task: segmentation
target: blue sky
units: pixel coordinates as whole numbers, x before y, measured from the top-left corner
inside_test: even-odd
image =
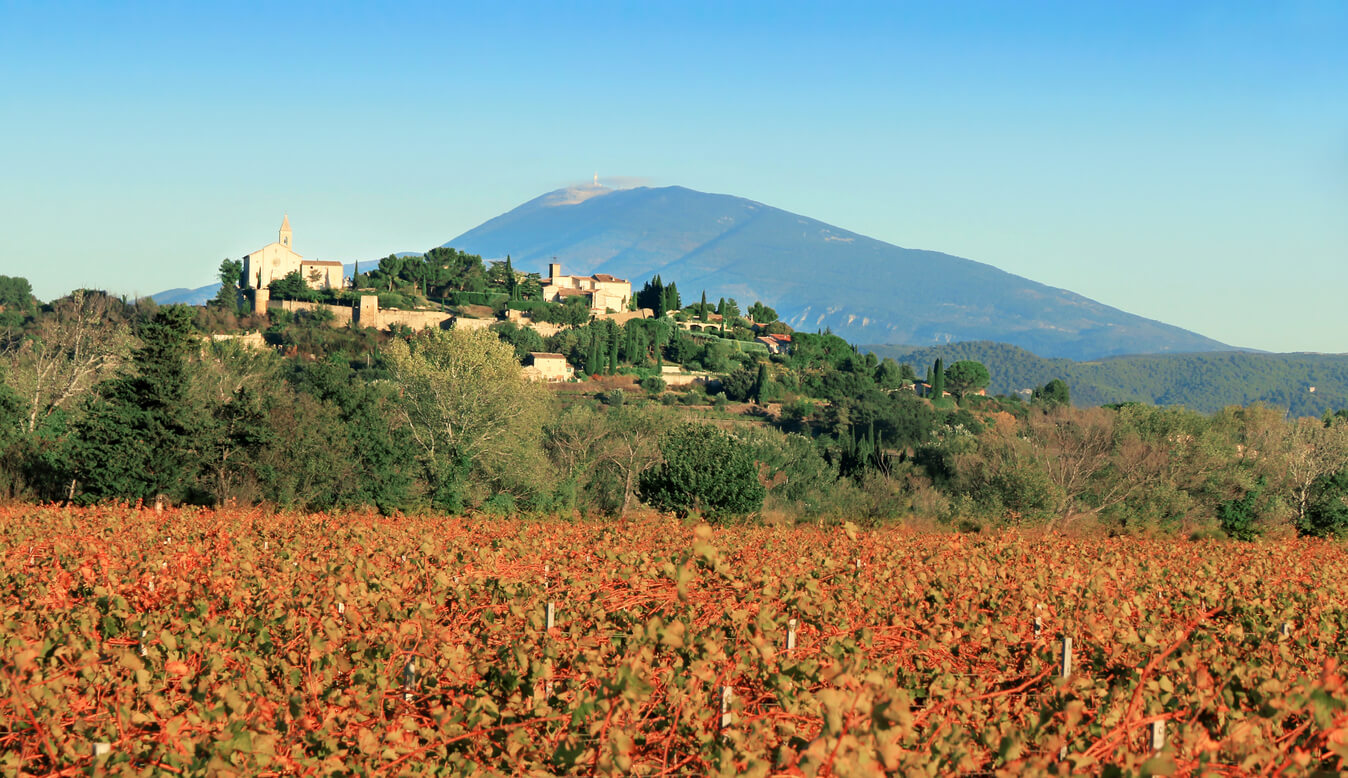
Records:
[[[139,294],[211,282],[216,265],[273,241],[282,212],[290,212],[297,248],[308,257],[354,261],[436,245],[547,190],[589,180],[671,185],[744,196],[903,246],[961,255],[1237,345],[1280,351],[1348,352],[1348,2],[724,3],[89,4],[0,0],[0,274],[26,275],[44,300],[83,285]]]

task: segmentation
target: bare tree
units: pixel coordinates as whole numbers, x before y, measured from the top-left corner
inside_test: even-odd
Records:
[[[626,514],[637,492],[637,480],[641,474],[661,461],[659,437],[673,425],[671,414],[658,407],[634,408],[623,406],[609,410],[606,414],[605,433],[600,449],[600,461],[618,472],[623,481],[624,491],[620,511]]]
[[[54,304],[54,311],[40,319],[34,330],[7,353],[12,384],[25,405],[25,428],[30,434],[49,416],[59,410],[71,408],[100,381],[114,373],[126,362],[134,345],[134,338],[128,325],[113,313],[113,307],[121,303],[103,294],[80,290]]]
[[[1336,473],[1348,466],[1348,423],[1336,419],[1329,426],[1317,419],[1303,418],[1294,422],[1283,440],[1281,459],[1299,525],[1304,523],[1309,510],[1314,485],[1321,477]]]

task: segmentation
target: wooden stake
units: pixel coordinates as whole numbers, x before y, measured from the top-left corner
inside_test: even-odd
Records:
[[[797,629],[797,620],[793,618],[788,621],[788,626],[786,646],[786,650],[788,654],[792,653],[796,647]]]
[[[1153,721],[1151,727],[1151,741],[1152,750],[1158,752],[1164,749],[1166,736],[1166,725],[1164,720]]]
[[[93,756],[97,757],[107,755],[111,753],[111,744],[107,742],[98,742],[93,744]]]
[[[1070,677],[1072,670],[1072,638],[1064,636],[1063,641],[1061,671],[1061,677],[1066,678]]]
[[[1290,636],[1291,628],[1291,623],[1285,621],[1282,625],[1281,630],[1282,637],[1286,637]]]
[[[344,615],[345,609],[344,601],[337,604],[337,611],[339,615]]]
[[[404,696],[405,701],[410,701],[414,698],[411,690],[416,681],[416,660],[411,658],[405,666],[403,672],[403,683],[406,689]]]
[[[722,733],[730,727],[732,720],[732,715],[730,711],[731,703],[733,699],[733,692],[731,686],[722,686],[721,691],[720,708],[721,712],[720,723],[720,728]]]
[[[550,601],[547,603],[546,612],[546,629],[551,630],[555,624],[555,608],[554,603]]]

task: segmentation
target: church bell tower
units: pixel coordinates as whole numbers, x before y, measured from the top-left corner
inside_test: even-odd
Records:
[[[287,213],[283,218],[283,222],[279,231],[279,243],[293,251],[292,238],[292,232]]]

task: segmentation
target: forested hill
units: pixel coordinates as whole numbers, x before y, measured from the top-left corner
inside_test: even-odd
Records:
[[[1125,356],[1083,362],[1044,358],[1010,344],[980,341],[929,347],[864,346],[860,349],[913,365],[919,375],[939,356],[947,365],[962,359],[976,360],[987,366],[993,378],[989,392],[1001,394],[1042,385],[1056,377],[1068,382],[1074,404],[1089,405],[1134,401],[1165,405],[1179,405],[1209,413],[1230,405],[1247,405],[1258,402],[1288,409],[1294,415],[1321,415],[1324,411],[1348,407],[1348,355],[1227,352]]]

